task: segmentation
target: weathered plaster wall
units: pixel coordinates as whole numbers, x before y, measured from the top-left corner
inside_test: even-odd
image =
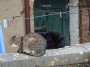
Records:
[[[84,2],[85,1],[81,2],[80,3],[80,9],[82,9],[81,15],[80,16],[81,20],[80,25],[80,32],[81,38],[80,39],[81,43],[83,43],[90,42],[90,38],[88,37],[90,37],[89,30],[89,13],[87,9],[85,8],[88,8],[86,1]]]
[[[82,24],[81,23],[82,27],[82,29],[81,32],[82,30],[81,36],[82,34],[82,43],[85,43],[89,41],[88,39],[89,35],[88,36],[89,32],[89,17],[88,10],[84,10],[83,8],[81,19],[82,17],[82,22],[81,20]]]
[[[17,48],[13,47],[10,46],[9,41],[10,37],[14,35],[21,35],[21,36],[25,35],[25,27],[24,23],[25,25],[24,20],[24,0],[0,0],[0,20],[7,19],[12,19],[12,17],[16,16],[20,16],[22,17],[18,17],[14,19],[13,26],[12,28],[8,27],[10,28],[4,28],[3,26],[4,43],[5,41],[6,52],[16,52]],[[31,13],[30,11],[31,19],[30,18],[31,23],[31,29],[33,33],[34,30],[34,25],[33,21],[34,23],[33,18],[33,1],[35,0],[30,0],[30,9]],[[22,14],[19,13],[22,12]]]
[[[79,11],[78,0],[70,0],[69,11],[70,9],[70,37],[71,43],[69,44],[74,45],[79,43]]]

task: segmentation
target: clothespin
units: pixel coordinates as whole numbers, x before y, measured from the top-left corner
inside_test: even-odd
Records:
[[[8,27],[7,22],[7,20],[5,18],[3,21],[4,28],[7,28]]]
[[[60,12],[60,18],[62,18],[62,12]]]
[[[11,18],[9,21],[10,27],[12,27],[12,22],[13,22]]]
[[[4,28],[6,28],[5,24],[5,20],[3,20],[3,24]]]
[[[9,20],[7,20],[7,27],[10,27],[9,22]]]

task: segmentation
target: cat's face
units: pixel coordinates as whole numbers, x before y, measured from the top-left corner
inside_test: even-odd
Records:
[[[18,47],[20,45],[21,41],[21,36],[20,36],[15,35],[11,37],[9,42],[10,46],[17,46]]]

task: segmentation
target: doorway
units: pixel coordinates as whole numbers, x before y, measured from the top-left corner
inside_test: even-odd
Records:
[[[70,45],[70,39],[69,24],[69,14],[67,13],[62,13],[68,11],[68,6],[67,8],[68,1],[66,0],[35,0],[34,5],[34,22],[35,32],[41,32],[56,31],[62,33],[65,37],[65,41],[67,45]]]

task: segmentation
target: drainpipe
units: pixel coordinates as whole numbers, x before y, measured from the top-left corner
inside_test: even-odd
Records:
[[[25,6],[25,18],[30,18],[30,11],[29,0],[24,0]],[[25,19],[25,22],[26,34],[29,34],[31,32],[30,27],[30,19]]]

